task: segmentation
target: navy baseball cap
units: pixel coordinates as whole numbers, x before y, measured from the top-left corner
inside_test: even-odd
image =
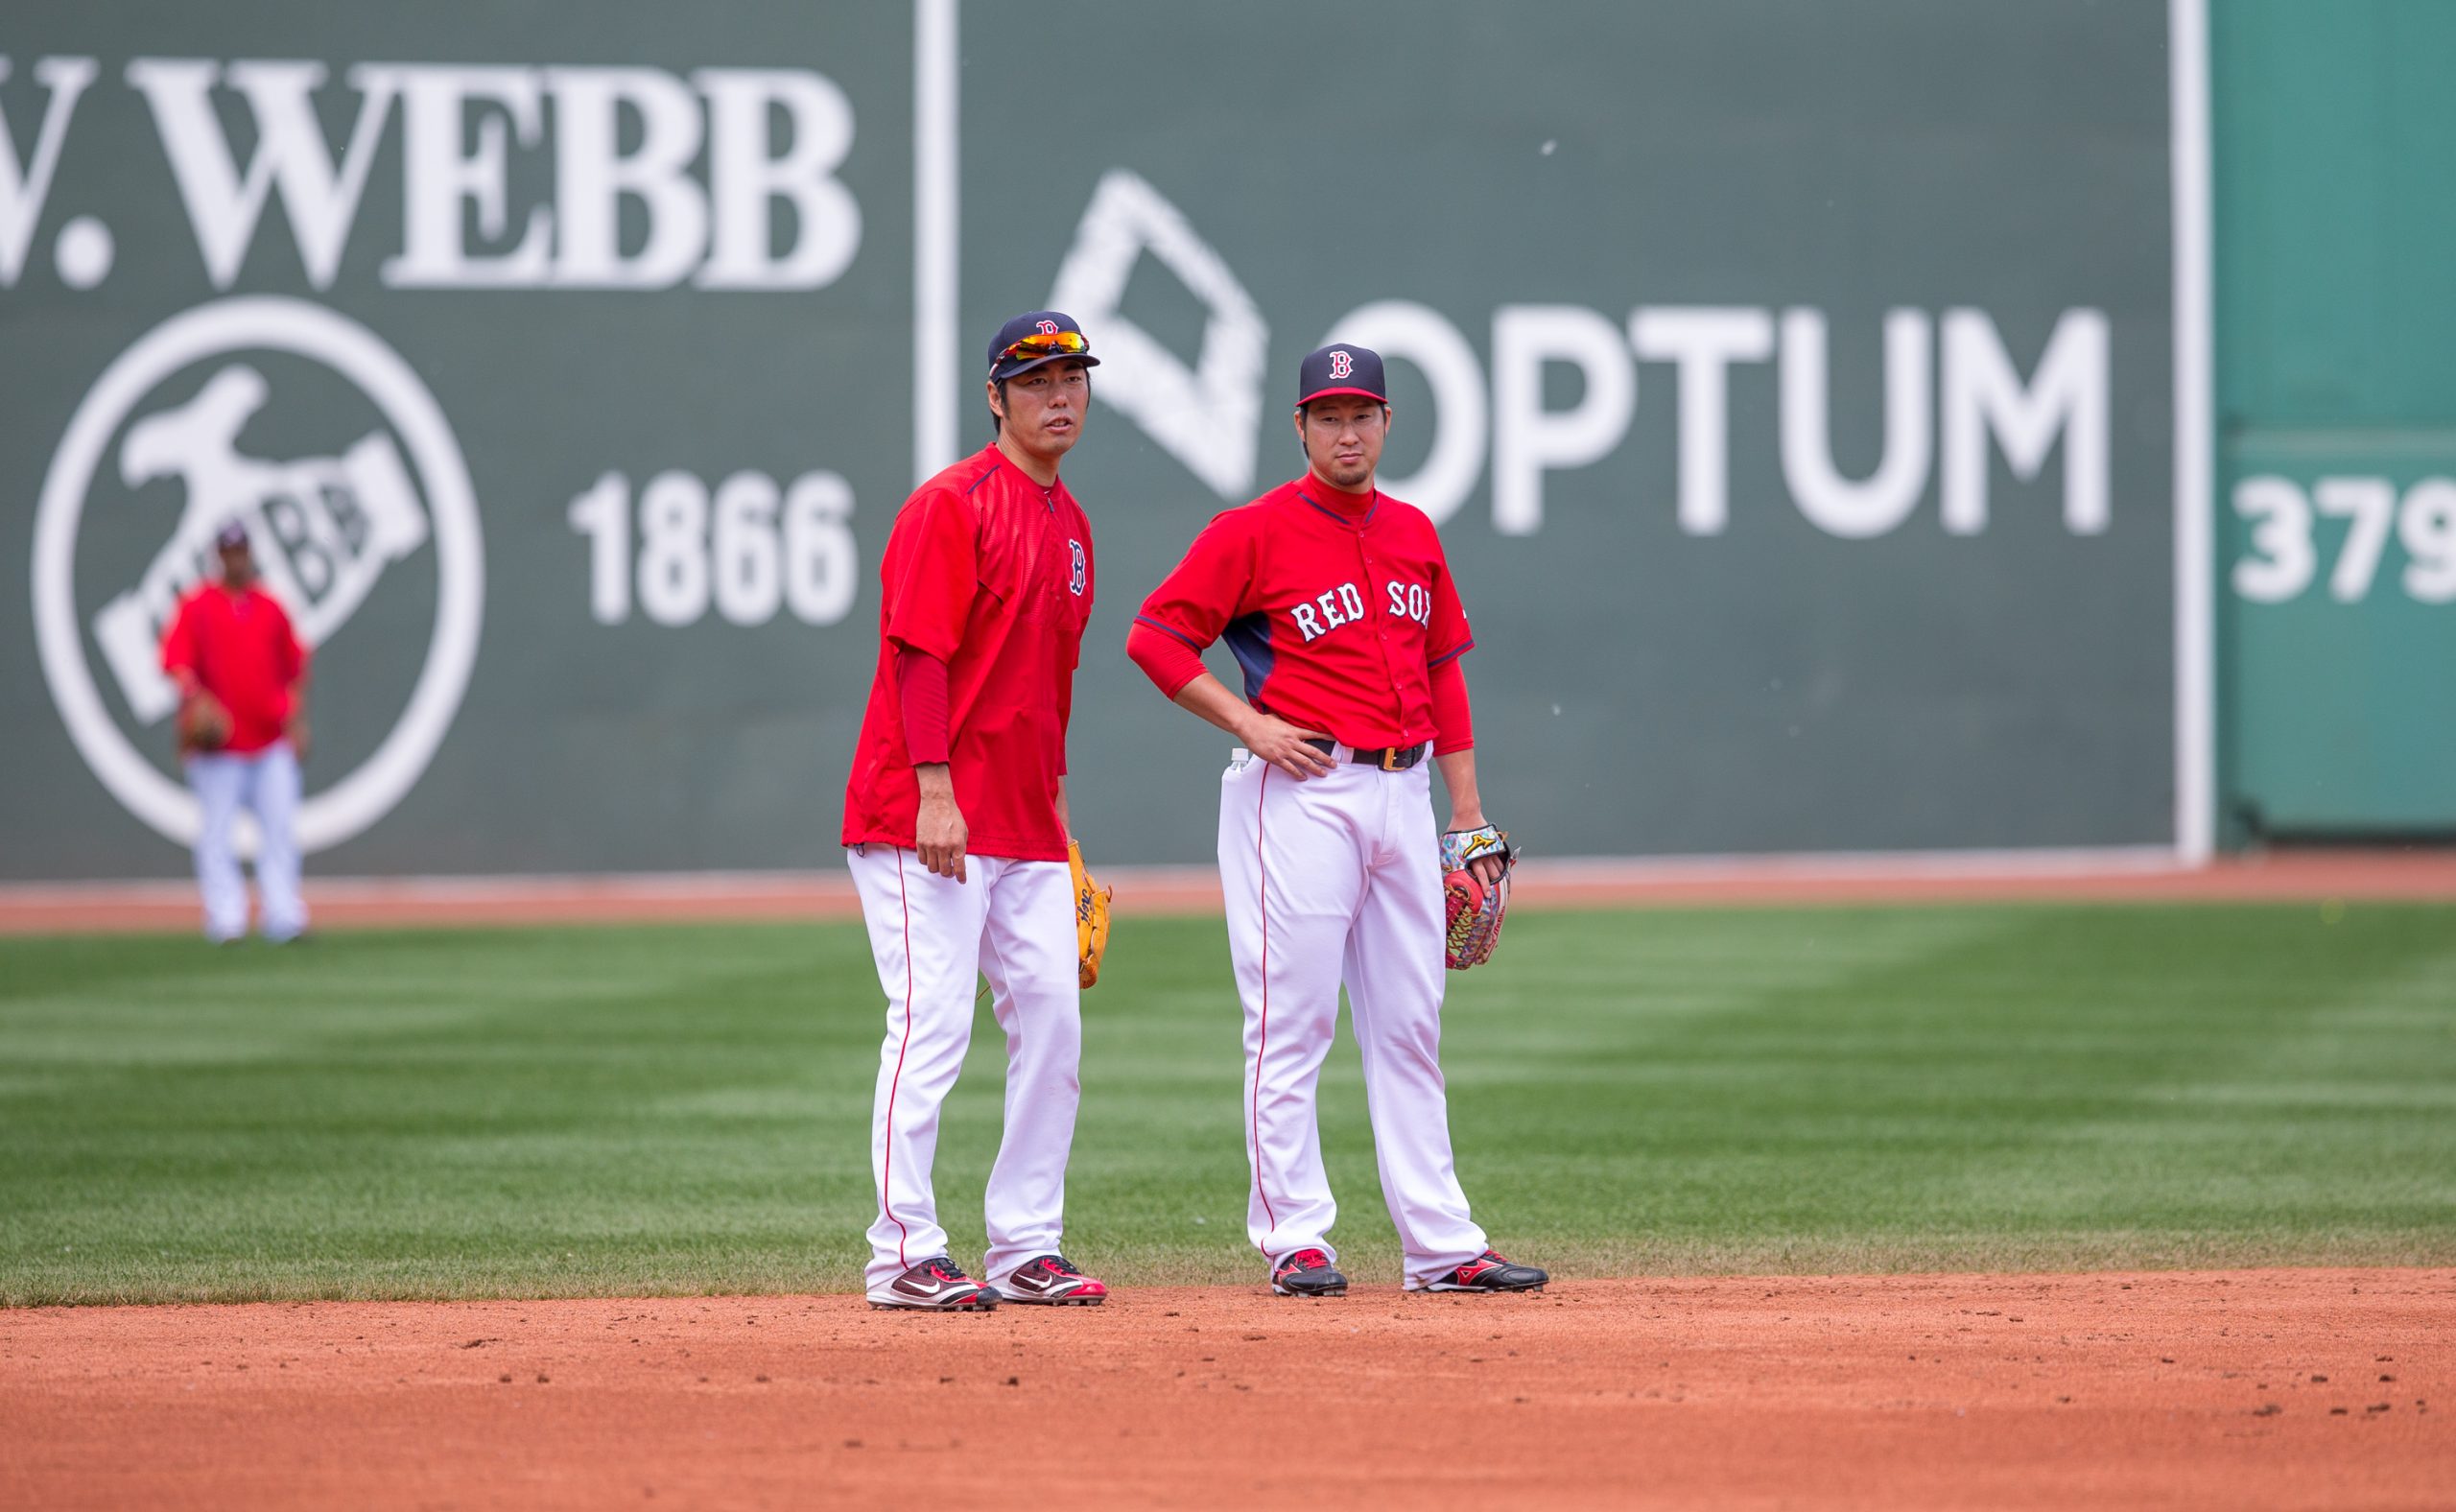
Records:
[[[1052,361],[1074,358],[1088,366],[1098,366],[1100,360],[1090,354],[1088,343],[1074,319],[1059,311],[1031,311],[1010,319],[1002,327],[988,348],[989,379],[994,382],[1007,379]]]
[[[1371,349],[1349,343],[1321,347],[1303,358],[1300,376],[1300,406],[1318,398],[1338,395],[1356,395],[1388,404],[1382,356]]]
[[[241,521],[233,520],[224,525],[217,532],[213,542],[218,550],[225,550],[247,547],[251,543],[245,526]]]

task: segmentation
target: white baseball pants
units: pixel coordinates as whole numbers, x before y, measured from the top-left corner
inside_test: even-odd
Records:
[[[1007,1051],[1004,1135],[984,1195],[988,1249],[981,1275],[993,1286],[1034,1258],[1061,1248],[1065,1179],[1079,1100],[1080,1019],[1074,899],[1069,864],[968,855],[964,884],[932,874],[914,851],[875,844],[847,852],[886,1004],[886,1023],[874,1107],[872,1151],[880,1212],[867,1232],[872,1250],[865,1282],[876,1290],[920,1262],[948,1252],[948,1236],[937,1220],[932,1180],[940,1109],[962,1066],[974,1024],[976,977],[986,977]]]
[[[219,943],[245,936],[248,922],[248,896],[232,838],[236,815],[243,807],[254,815],[260,836],[254,869],[263,906],[262,931],[267,940],[285,941],[302,933],[308,923],[300,889],[300,859],[295,832],[301,782],[295,752],[285,740],[248,754],[201,753],[184,758],[185,771],[201,812],[194,854],[207,937]]]
[[[1336,1211],[1321,1157],[1316,1108],[1318,1077],[1334,1034],[1342,981],[1358,1043],[1382,1192],[1404,1247],[1406,1284],[1415,1287],[1481,1254],[1487,1245],[1455,1176],[1438,1048],[1444,983],[1444,908],[1427,762],[1401,773],[1352,764],[1342,744],[1332,775],[1297,782],[1257,759],[1234,760],[1222,778],[1219,856],[1235,975],[1244,1010],[1245,1133],[1254,1184],[1249,1194],[1249,1236],[1268,1261],[1310,1246],[1336,1255],[1329,1240]]]

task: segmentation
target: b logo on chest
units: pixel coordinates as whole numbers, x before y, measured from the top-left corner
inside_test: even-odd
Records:
[[[1068,542],[1071,559],[1069,587],[1072,594],[1078,597],[1083,594],[1087,585],[1088,572],[1088,560],[1085,549],[1079,540],[1071,538]]]

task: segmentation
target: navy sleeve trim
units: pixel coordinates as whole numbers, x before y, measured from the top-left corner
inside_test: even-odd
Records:
[[[1438,656],[1430,658],[1428,663],[1428,669],[1436,668],[1453,660],[1467,651],[1474,649],[1476,642],[1471,638],[1459,646]]]
[[[1145,615],[1138,614],[1135,618],[1135,623],[1151,627],[1175,639],[1199,654],[1205,648],[1182,631]]]

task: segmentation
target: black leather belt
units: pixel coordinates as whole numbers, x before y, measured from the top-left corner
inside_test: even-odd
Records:
[[[1372,766],[1385,771],[1400,771],[1409,769],[1423,761],[1430,752],[1430,743],[1427,742],[1408,746],[1377,748],[1351,748],[1350,763]],[[1304,743],[1327,755],[1335,755],[1335,743],[1325,740],[1309,740]]]

